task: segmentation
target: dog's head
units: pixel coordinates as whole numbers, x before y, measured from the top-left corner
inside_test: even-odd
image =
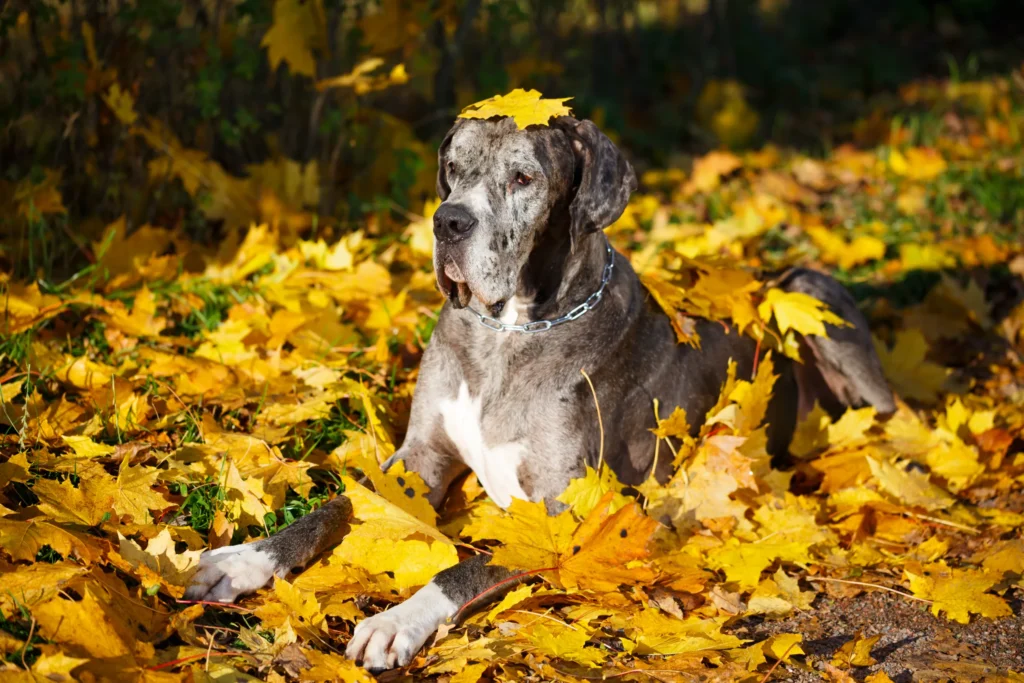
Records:
[[[496,315],[507,300],[516,294],[522,271],[535,247],[574,249],[587,234],[604,229],[620,216],[636,184],[635,172],[617,148],[591,121],[579,121],[571,117],[558,117],[548,126],[534,126],[520,131],[510,117],[494,120],[458,119],[439,147],[437,189],[442,202],[434,215],[434,264],[439,288],[456,308],[467,306],[473,296]]]

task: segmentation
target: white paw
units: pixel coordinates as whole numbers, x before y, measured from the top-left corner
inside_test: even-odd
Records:
[[[405,602],[361,622],[356,628],[346,650],[346,656],[363,664],[368,670],[377,671],[408,665],[437,627],[453,615],[457,607],[435,584],[430,583]]]
[[[192,578],[184,596],[185,600],[198,600],[220,602],[233,602],[240,595],[253,592],[266,585],[273,578],[277,564],[269,553],[259,549],[260,542],[230,546],[204,552],[200,559],[199,568]]]

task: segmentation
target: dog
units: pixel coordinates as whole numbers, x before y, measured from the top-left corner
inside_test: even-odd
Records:
[[[621,215],[638,181],[623,153],[590,121],[558,116],[547,125],[519,130],[512,119],[458,119],[439,147],[437,189],[442,202],[434,215],[436,284],[447,299],[422,360],[405,441],[383,468],[400,460],[428,484],[430,503],[439,508],[452,481],[470,469],[494,502],[506,508],[514,498],[545,502],[551,514],[565,508],[556,498],[571,480],[597,464],[600,445],[594,396],[579,369],[587,369],[603,414],[605,460],[624,484],[638,484],[651,475],[655,447],[653,401],[683,408],[691,419],[704,416],[716,401],[731,358],[741,374],[752,372],[756,342],[717,321],[697,321],[700,349],[678,343],[668,317],[646,292],[627,259],[609,246],[603,231]],[[802,364],[777,359],[778,378],[767,416],[769,453],[785,454],[799,415],[816,401],[834,415],[849,407],[874,406],[880,415],[896,410],[865,320],[849,293],[834,279],[811,270],[795,269],[780,277],[778,288],[815,296],[853,326],[828,326],[829,336],[804,339]],[[492,565],[482,554],[441,572],[408,600],[357,625],[346,654],[372,671],[407,665],[439,625],[473,604],[493,599],[508,587],[511,571]],[[340,497],[265,540],[205,552],[185,598],[229,602],[304,564],[328,547],[351,510]],[[671,465],[662,462],[656,475],[664,481]]]

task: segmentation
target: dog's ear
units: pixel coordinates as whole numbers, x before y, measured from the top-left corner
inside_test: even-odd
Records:
[[[451,190],[447,177],[444,159],[453,137],[465,120],[457,118],[451,129],[447,132],[438,150],[438,169],[436,181],[436,185],[437,193],[441,201],[445,201],[450,194]]]
[[[637,186],[637,180],[633,168],[613,142],[590,120],[579,120],[568,116],[555,119],[553,126],[566,133],[575,158],[575,174],[576,194],[570,205],[570,237],[573,250],[585,234],[605,229],[618,219],[627,205],[630,196]]]

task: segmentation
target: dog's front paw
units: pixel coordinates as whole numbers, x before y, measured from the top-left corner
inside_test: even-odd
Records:
[[[230,546],[204,552],[200,559],[199,568],[192,578],[183,599],[219,602],[232,602],[240,595],[253,592],[264,586],[271,581],[277,568],[273,556],[265,550],[261,550],[259,542],[234,546]]]
[[[446,620],[455,612],[456,605],[432,582],[409,599],[387,611],[366,619],[357,626],[345,652],[349,658],[361,663],[372,672],[408,665],[429,637]]]

